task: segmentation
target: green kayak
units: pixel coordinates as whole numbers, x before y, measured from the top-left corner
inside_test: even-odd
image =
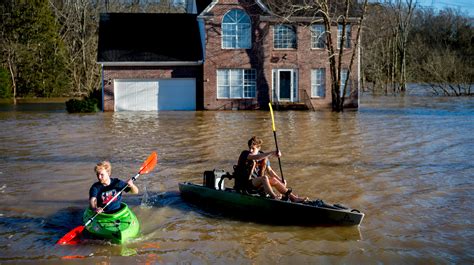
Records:
[[[233,188],[227,188],[224,184],[224,178],[228,178],[232,179],[234,176],[222,170],[204,171],[203,185],[186,182],[179,183],[179,189],[181,197],[186,201],[190,203],[210,210],[222,214],[249,220],[259,221],[272,224],[313,226],[318,225],[331,225],[354,226],[360,225],[364,217],[363,213],[356,209],[351,209],[338,204],[328,204],[321,200],[306,201],[301,203],[280,200],[270,199],[257,194],[242,193]]]
[[[136,216],[125,203],[121,202],[121,210],[110,214],[106,213],[102,213],[98,215],[86,229],[93,237],[110,240],[112,243],[121,244],[132,238],[137,237],[140,229],[140,225]],[[86,222],[96,213],[89,208],[84,212],[83,221]]]

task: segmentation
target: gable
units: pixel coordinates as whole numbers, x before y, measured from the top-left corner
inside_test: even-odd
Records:
[[[98,63],[106,64],[109,63],[128,63],[132,64],[160,62],[164,63],[195,62],[203,60],[203,55],[198,23],[196,14],[155,14],[149,13],[145,14],[141,13],[107,13],[101,15],[99,24]]]
[[[269,10],[266,6],[261,0],[213,0],[211,4],[209,4],[207,8],[200,14],[204,16],[205,16],[213,14],[213,10],[216,5],[221,4],[234,5],[238,5],[256,8],[260,9],[260,12],[257,13],[264,12],[262,13],[270,14]]]

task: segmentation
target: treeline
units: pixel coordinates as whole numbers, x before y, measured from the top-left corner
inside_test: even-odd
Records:
[[[0,2],[0,98],[33,97],[58,97],[63,96],[72,97],[85,96],[100,88],[100,66],[96,64],[98,37],[98,28],[100,13],[109,12],[185,12],[183,2],[176,3],[172,0],[153,1],[149,0],[99,0],[95,1],[87,0],[5,0]]]
[[[363,37],[362,68],[364,88],[383,93],[395,93],[406,90],[406,83],[420,83],[429,85],[435,94],[460,96],[473,94],[471,87],[474,82],[474,20],[458,10],[446,9],[436,12],[431,9],[421,8],[415,5],[414,1],[407,0],[388,3],[371,5],[367,11],[367,18]]]
[[[99,14],[106,12],[184,12],[184,1],[163,0],[159,1],[145,0],[34,0],[30,1],[18,0],[5,0],[0,3],[0,98],[33,97],[85,96],[100,88],[100,67],[96,64]],[[456,10],[448,9],[437,12],[430,9],[422,9],[416,6],[414,1],[408,0],[402,1],[398,0],[381,4],[370,4],[367,10],[362,37],[362,71],[364,88],[385,93],[405,91],[407,82],[430,84],[436,93],[448,95],[463,95],[472,93],[470,88],[474,80],[474,20]]]
[[[3,1],[0,7],[1,20],[0,37],[2,66],[0,69],[2,96],[10,96],[14,93],[24,96],[28,95],[44,97],[65,94],[69,76],[67,69],[67,51],[64,41],[61,37],[59,24],[55,22],[55,18],[50,6],[47,1]]]

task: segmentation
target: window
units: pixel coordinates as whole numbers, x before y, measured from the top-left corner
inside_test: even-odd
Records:
[[[314,48],[325,48],[326,46],[326,38],[325,29],[324,25],[320,24],[313,24],[311,28],[311,47]]]
[[[347,69],[342,69],[341,72],[341,81],[340,94],[342,98],[343,96],[344,91],[345,83],[348,77],[348,73],[349,73]],[[347,85],[346,94],[344,95],[349,96],[350,96],[351,91],[350,90],[350,80],[349,78]]]
[[[320,69],[316,69],[312,70],[311,75],[311,96],[314,97],[321,97],[321,98],[325,97],[326,88],[325,83],[325,69],[323,68],[318,68]]]
[[[249,17],[243,10],[237,9],[233,9],[226,13],[223,18],[222,25],[222,48],[229,49],[247,49],[251,48],[251,21]]]
[[[344,48],[350,48],[351,46],[351,27],[350,25],[346,25],[346,37],[344,41]],[[343,26],[342,25],[338,25],[337,40],[337,47],[339,50],[340,46],[342,37]]]
[[[256,98],[256,71],[253,69],[218,69],[217,72],[217,98]]]
[[[291,26],[287,25],[275,25],[274,28],[274,48],[279,49],[296,49],[296,33],[295,29]]]

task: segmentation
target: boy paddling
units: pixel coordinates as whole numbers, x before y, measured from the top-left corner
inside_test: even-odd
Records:
[[[266,194],[267,194],[274,199],[281,199],[283,194],[286,197],[283,199],[289,199],[293,202],[303,202],[308,200],[308,198],[300,198],[291,192],[293,191],[286,187],[286,181],[282,180],[270,166],[269,158],[273,156],[276,157],[281,157],[281,152],[277,150],[269,152],[262,152],[261,148],[264,141],[254,135],[248,142],[249,150],[242,151],[238,162],[238,167],[242,169],[244,180],[242,184],[245,189],[249,189],[256,188],[256,189],[263,188]],[[280,194],[275,193],[272,187],[274,187]]]
[[[117,178],[111,178],[111,171],[112,167],[110,162],[106,161],[102,161],[95,166],[94,170],[96,174],[98,181],[92,185],[89,191],[89,200],[90,208],[97,213],[111,213],[115,212],[120,209],[121,202],[122,198],[121,194],[112,202],[108,205],[106,209],[103,208],[114,196],[124,188],[125,188],[124,192],[129,192],[136,195],[139,191],[138,187],[134,184],[132,178],[125,182]]]

